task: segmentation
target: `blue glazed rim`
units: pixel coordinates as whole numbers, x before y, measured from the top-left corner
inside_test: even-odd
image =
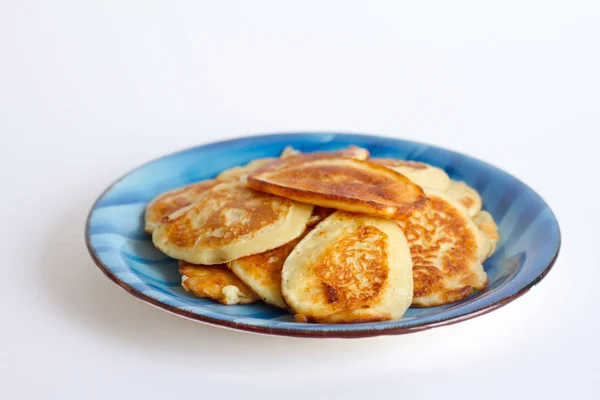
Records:
[[[535,191],[518,179],[496,167],[478,159],[455,151],[419,142],[373,135],[326,132],[305,132],[300,133],[276,133],[232,139],[189,148],[154,159],[128,172],[108,187],[97,199],[88,215],[85,230],[86,245],[93,260],[106,276],[124,290],[141,300],[162,309],[186,318],[228,328],[266,334],[301,337],[320,337],[351,338],[410,333],[456,323],[485,314],[503,306],[523,295],[539,282],[549,273],[559,254],[561,243],[560,229],[556,217],[548,205]],[[282,137],[289,141],[314,139],[318,143],[326,143],[338,140],[347,144],[361,141],[376,142],[380,145],[411,146],[445,154],[450,158],[465,160],[469,163],[485,167],[494,174],[499,174],[511,180],[513,186],[517,185],[540,203],[555,231],[552,244],[543,256],[544,260],[533,267],[529,268],[528,277],[518,285],[510,285],[512,278],[498,290],[484,296],[457,303],[448,309],[413,323],[407,323],[403,320],[361,324],[322,325],[262,320],[249,322],[242,318],[232,318],[228,315],[220,315],[213,313],[199,313],[174,304],[161,293],[149,287],[142,289],[122,280],[115,272],[113,267],[102,260],[97,248],[92,243],[92,219],[94,212],[114,187],[134,173],[154,163],[173,157],[202,149],[207,150],[237,145],[255,146],[262,142],[272,142]],[[424,161],[435,163],[435,160],[428,159]],[[489,296],[488,301],[481,301]]]

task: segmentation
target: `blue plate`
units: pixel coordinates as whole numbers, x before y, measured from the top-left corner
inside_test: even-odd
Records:
[[[248,137],[201,146],[163,157],[140,167],[121,178],[104,192],[94,205],[89,215],[86,228],[86,242],[92,258],[108,277],[132,295],[161,308],[185,317],[213,324],[237,329],[270,334],[311,337],[356,337],[408,333],[465,320],[493,310],[519,297],[540,281],[550,270],[559,252],[560,233],[557,221],[547,204],[530,188],[514,177],[484,162],[449,150],[410,141],[366,135],[329,133],[296,133]],[[483,264],[490,280],[485,289],[458,303],[431,308],[409,309],[401,320],[385,322],[332,325],[300,323],[294,322],[291,314],[261,303],[250,305],[227,306],[187,294],[181,287],[176,261],[155,249],[148,234],[143,231],[144,208],[147,202],[160,193],[173,188],[213,177],[222,170],[246,163],[256,158],[278,156],[285,146],[290,145],[304,152],[339,149],[352,144],[367,148],[373,156],[422,161],[442,168],[454,179],[463,180],[482,194],[484,208],[490,212],[498,224],[501,238],[496,253]]]

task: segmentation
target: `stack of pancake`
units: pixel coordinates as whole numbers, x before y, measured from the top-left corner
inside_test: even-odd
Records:
[[[260,300],[293,313],[300,322],[343,323],[400,319],[409,307],[429,307],[456,302],[485,287],[488,278],[481,263],[493,253],[499,238],[496,225],[490,214],[481,210],[483,200],[475,190],[462,182],[451,180],[443,170],[424,163],[371,157],[367,149],[351,146],[343,150],[302,154],[291,148],[286,148],[279,158],[257,159],[246,165],[224,171],[214,179],[199,182],[161,194],[147,205],[144,229],[151,234],[154,245],[164,253],[179,260],[183,288],[199,297],[209,297],[223,304],[249,304]]]

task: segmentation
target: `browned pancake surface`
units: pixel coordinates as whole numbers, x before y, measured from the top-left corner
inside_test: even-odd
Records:
[[[412,263],[407,242],[401,230],[394,221],[338,211],[319,224],[301,240],[285,261],[282,271],[282,292],[287,304],[301,318],[322,323],[361,322],[399,319],[411,303],[413,282],[412,275]]]
[[[241,182],[232,181],[219,184],[202,196],[196,203],[169,216],[167,222],[158,226],[153,232],[153,242],[156,247],[171,257],[197,264],[210,265],[224,263],[253,254],[257,254],[280,246],[294,239],[302,234],[313,209],[312,205],[295,202],[291,200],[259,192],[251,189]]]
[[[425,197],[423,190],[404,176],[392,170],[370,162],[343,158],[314,158],[301,160],[303,154],[276,161],[250,175],[247,183],[254,189],[311,204],[353,212],[360,212],[376,216],[394,218],[413,206],[423,204]]]
[[[207,191],[219,183],[221,183],[215,180],[206,180],[179,188],[162,194],[158,196],[149,203],[146,209],[145,218],[145,231],[151,233],[156,226],[161,223],[166,222],[168,215],[188,206],[196,201]]]
[[[169,241],[177,246],[184,247],[201,244],[208,247],[217,247],[226,245],[239,238],[274,223],[288,212],[292,201],[257,192],[240,183],[232,183],[219,186],[202,198],[193,208],[183,215],[171,221],[166,225],[165,234]]]
[[[458,301],[483,288],[487,282],[487,277],[480,262],[481,252],[486,239],[481,237],[478,229],[468,216],[466,210],[460,211],[448,198],[430,194],[430,199],[425,210],[399,220],[399,224],[403,230],[409,245],[413,262],[414,293],[413,306],[424,307],[440,305]]]
[[[336,304],[338,309],[367,308],[378,299],[382,285],[387,279],[388,272],[386,244],[387,236],[374,226],[360,226],[357,230],[348,234],[327,249],[320,260],[314,267],[314,274],[322,283],[327,303]]]

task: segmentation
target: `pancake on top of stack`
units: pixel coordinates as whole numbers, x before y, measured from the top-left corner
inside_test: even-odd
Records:
[[[389,218],[397,217],[411,208],[422,206],[425,201],[425,195],[422,189],[403,175],[395,171],[367,161],[345,158],[316,157],[312,154],[301,154],[272,162],[248,176],[248,185],[253,189],[302,202],[324,207]]]
[[[178,260],[184,289],[197,296],[213,298],[223,304],[248,304],[259,300],[294,313],[298,322],[345,323],[400,319],[408,307],[429,307],[458,301],[485,287],[488,279],[481,263],[493,253],[499,239],[498,230],[491,215],[481,209],[481,196],[463,182],[451,180],[444,170],[421,162],[369,157],[367,149],[351,146],[345,149],[330,152],[302,153],[287,146],[278,158],[264,158],[221,172],[215,179],[195,183],[160,195],[147,205],[145,230],[152,234],[155,247]]]

